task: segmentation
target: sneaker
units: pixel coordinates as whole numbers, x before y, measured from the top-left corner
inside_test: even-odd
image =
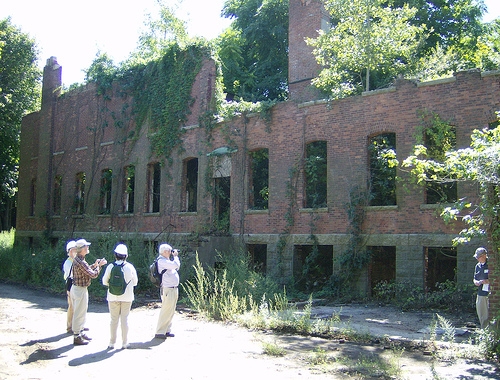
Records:
[[[127,343],[122,345],[122,349],[126,349],[130,348],[130,344]]]
[[[107,348],[109,350],[113,350],[114,348],[114,344],[109,344]]]
[[[173,333],[167,332],[165,336],[168,337],[175,337],[175,335]]]
[[[75,336],[74,337],[74,345],[86,345],[90,342],[86,340],[81,337],[83,336],[77,335]]]
[[[85,334],[81,333],[80,336],[85,340],[90,341],[93,339],[89,337]]]

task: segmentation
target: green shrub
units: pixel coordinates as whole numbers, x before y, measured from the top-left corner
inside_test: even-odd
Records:
[[[373,294],[374,299],[385,303],[394,305],[404,310],[415,310],[434,309],[443,310],[451,312],[464,311],[474,311],[474,303],[475,291],[473,285],[458,285],[452,281],[448,281],[436,284],[436,290],[426,292],[420,287],[408,282],[388,282],[384,281],[379,283],[374,287]]]
[[[63,294],[65,290],[65,285],[63,279],[62,266],[67,257],[65,249],[66,239],[61,239],[56,243],[42,239],[38,240],[35,248],[30,248],[23,245],[14,245],[15,230],[0,233],[0,259],[2,263],[0,267],[0,279],[6,281],[29,285],[35,287],[40,287],[50,291]],[[140,237],[123,240],[119,234],[109,233],[92,242],[86,261],[91,264],[98,258],[105,258],[110,263],[115,260],[113,250],[117,243],[122,242],[128,245],[129,255],[128,261],[134,265],[137,271],[139,279],[138,285],[135,289],[136,294],[157,294],[157,290],[150,282],[148,278],[149,265],[157,255],[153,244],[145,245]],[[107,289],[101,283],[103,268],[100,275],[92,281],[89,290],[90,297],[94,299],[105,299]]]
[[[225,320],[234,320],[237,315],[256,307],[254,300],[261,300],[268,294],[274,295],[278,287],[276,283],[259,273],[252,270],[249,256],[241,252],[232,252],[230,253],[218,253],[217,257],[219,264],[217,269],[211,268],[205,269],[197,257],[194,266],[194,277],[185,281],[182,286],[187,295],[189,304],[197,311],[206,315],[211,318]]]

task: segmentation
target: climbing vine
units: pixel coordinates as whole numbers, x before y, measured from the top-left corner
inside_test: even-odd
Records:
[[[181,144],[182,127],[187,120],[194,100],[191,96],[192,85],[201,67],[203,58],[209,55],[209,49],[203,45],[193,44],[183,49],[173,43],[160,60],[149,62],[143,70],[135,72],[133,76],[133,95],[137,129],[141,127],[148,120],[150,125],[149,137],[151,144],[152,153],[160,157],[171,159],[171,153],[176,148],[180,148]]]

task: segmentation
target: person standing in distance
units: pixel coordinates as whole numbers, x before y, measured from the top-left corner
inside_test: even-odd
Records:
[[[73,239],[67,243],[66,247],[66,251],[68,256],[63,265],[63,276],[65,283],[69,277],[72,280],[73,275],[72,270],[73,261],[76,254],[76,243]],[[67,329],[66,327],[68,333],[72,333],[73,306],[70,295],[70,291],[66,289],[67,299],[68,304],[67,315]]]
[[[168,337],[175,337],[171,332],[172,321],[175,311],[178,298],[178,294],[179,276],[178,271],[180,267],[180,260],[178,256],[178,250],[173,250],[169,244],[162,244],[159,246],[158,269],[159,274],[165,269],[166,269],[162,276],[161,289],[160,287],[162,304],[156,330],[155,338],[164,339]]]
[[[72,321],[72,326],[74,337],[74,345],[87,345],[91,339],[83,332],[88,308],[88,287],[91,283],[91,280],[97,278],[100,272],[101,267],[107,263],[106,258],[98,259],[91,266],[86,262],[85,257],[89,252],[89,247],[91,243],[83,239],[76,240],[76,255],[73,261],[73,284],[70,291],[70,295],[74,311]]]
[[[474,277],[473,281],[474,285],[478,287],[476,301],[476,309],[480,324],[483,329],[488,326],[489,310],[489,301],[488,297],[490,292],[489,283],[488,263],[487,262],[488,257],[487,254],[487,250],[483,247],[481,247],[476,249],[475,253],[473,257],[478,261],[475,267]]]
[[[110,293],[109,288],[107,292],[107,300],[111,319],[110,324],[110,341],[107,349],[113,349],[116,342],[118,323],[120,320],[122,340],[122,349],[129,349],[128,336],[128,318],[134,298],[134,288],[138,283],[137,273],[135,267],[130,263],[126,261],[128,254],[128,247],[124,244],[118,244],[114,250],[115,262],[108,265],[103,275],[102,280],[103,285],[108,286],[112,270],[115,265],[122,266],[123,275],[126,285],[125,292],[121,295],[115,295]]]

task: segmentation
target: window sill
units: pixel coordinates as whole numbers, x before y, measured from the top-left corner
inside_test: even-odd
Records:
[[[269,210],[268,209],[262,210],[264,209],[258,210],[260,209],[249,209],[245,210],[245,212],[246,215],[259,214],[269,214]]]
[[[146,212],[142,214],[143,216],[148,217],[156,217],[160,216],[160,212]]]
[[[299,212],[304,213],[316,213],[314,212],[323,213],[327,213],[328,211],[328,207],[322,207],[320,208],[303,208],[299,209]]]
[[[365,211],[398,211],[399,208],[398,205],[389,205],[387,206],[368,206],[364,207]]]
[[[448,207],[453,205],[453,203],[437,203],[435,204],[421,204],[420,207],[421,210],[436,210],[442,208]]]

